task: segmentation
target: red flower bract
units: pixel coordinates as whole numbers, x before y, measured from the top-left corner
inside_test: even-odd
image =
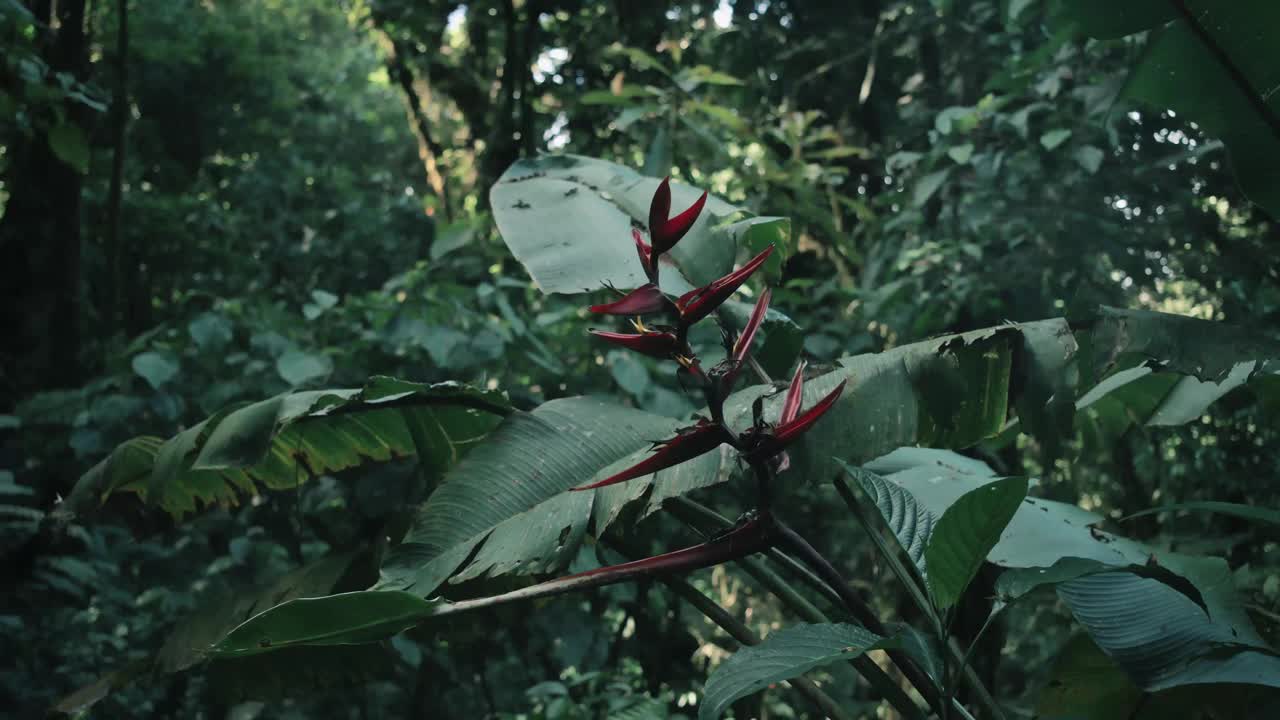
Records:
[[[633,228],[632,233],[639,258],[646,276],[652,284],[657,284],[657,268],[656,259],[653,255],[651,246],[645,242],[643,237],[638,229]]]
[[[767,259],[774,249],[771,245],[738,270],[718,279],[707,285],[684,294],[677,299],[676,304],[681,313],[683,321],[690,325],[704,318],[729,298]]]
[[[669,218],[671,200],[670,177],[661,182],[652,199],[649,214],[649,228],[652,244],[651,262],[656,263],[656,256],[669,250],[687,233],[697,219],[705,204],[708,196],[705,191],[690,207],[673,218]]]
[[[640,286],[620,299],[611,303],[590,306],[590,312],[604,314],[631,315],[641,315],[659,312],[667,308],[670,302],[662,292],[654,285],[650,283]]]
[[[680,353],[683,348],[679,340],[673,333],[664,331],[648,331],[636,334],[591,330],[592,334],[604,340],[643,354],[662,359],[670,358]]]
[[[723,426],[701,418],[696,425],[678,430],[675,437],[655,444],[655,454],[629,468],[598,482],[571,489],[576,491],[604,487],[640,477],[684,462],[716,449],[723,443],[731,441]]]
[[[752,442],[752,447],[743,455],[749,462],[758,462],[773,457],[782,451],[810,428],[821,416],[827,412],[840,396],[848,380],[842,380],[839,385],[805,412],[786,422],[781,422],[770,432],[759,432]],[[786,405],[791,399],[792,393],[789,389],[787,401],[784,401],[784,414],[787,410]],[[796,384],[793,380],[793,389]]]

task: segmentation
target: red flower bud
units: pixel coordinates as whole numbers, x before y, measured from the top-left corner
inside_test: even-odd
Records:
[[[638,229],[632,228],[633,237],[641,264],[646,276],[652,284],[657,284],[657,266],[650,245],[644,241],[643,237]]]
[[[738,270],[718,279],[707,285],[684,294],[677,299],[676,306],[680,310],[684,323],[690,325],[707,316],[731,296],[765,261],[774,249],[772,244]]]
[[[757,462],[773,457],[781,452],[814,424],[821,416],[827,412],[840,396],[847,382],[843,379],[839,385],[804,413],[786,422],[781,422],[769,432],[766,428],[756,430],[753,437],[748,440],[751,447],[744,455],[749,462]],[[793,393],[788,390],[788,402]],[[784,413],[788,410],[784,400]]]
[[[806,365],[802,360],[797,368],[789,387],[780,415],[779,426],[792,422],[797,416],[801,407],[804,380],[803,375]]]
[[[636,334],[591,330],[592,334],[604,340],[643,354],[662,359],[670,358],[680,353],[684,349],[674,333],[663,331],[646,331]]]
[[[730,442],[730,438],[721,425],[701,418],[696,425],[678,430],[676,437],[653,444],[655,453],[638,464],[593,484],[572,488],[576,491],[608,486],[644,476],[666,468],[674,466],[716,449],[723,443]]]
[[[649,229],[653,247],[651,260],[656,262],[656,256],[669,250],[688,232],[702,211],[708,196],[705,191],[690,207],[673,218],[669,218],[671,200],[670,177],[661,182],[652,199],[649,215]]]
[[[589,308],[594,313],[624,315],[641,315],[660,312],[666,309],[670,303],[666,296],[653,284],[646,284],[637,288],[618,300],[611,303],[594,305]]]

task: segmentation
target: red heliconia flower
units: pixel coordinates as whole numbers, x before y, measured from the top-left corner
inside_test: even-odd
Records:
[[[765,261],[775,247],[771,245],[748,262],[740,269],[716,280],[705,286],[688,292],[678,298],[675,303],[685,323],[690,325],[707,316],[729,298]]]
[[[654,444],[654,454],[637,464],[598,482],[583,486],[571,488],[576,491],[608,486],[644,476],[679,464],[714,450],[731,439],[722,425],[701,418],[696,425],[678,430],[675,437]]]
[[[628,315],[644,315],[663,311],[670,306],[670,301],[653,283],[648,283],[633,290],[620,299],[610,303],[594,305],[590,307],[591,312],[605,314]]]
[[[778,425],[785,425],[795,420],[799,413],[802,400],[804,379],[803,374],[807,364],[801,360],[789,386],[779,418]]]
[[[649,216],[649,228],[652,245],[651,260],[656,261],[656,256],[670,250],[689,230],[697,219],[704,206],[708,196],[705,191],[689,208],[674,217],[669,217],[671,201],[670,177],[661,182],[652,199]]]
[[[657,284],[657,267],[656,258],[653,254],[651,246],[645,242],[641,232],[637,229],[633,228],[632,233],[639,258],[646,276],[652,284]]]
[[[788,420],[779,422],[771,431],[766,428],[755,429],[754,436],[748,441],[751,446],[744,455],[748,461],[756,462],[770,458],[780,453],[809,429],[821,416],[827,412],[840,396],[848,380],[842,380],[839,385],[804,413],[796,415],[799,406],[800,388],[804,380],[793,379],[792,385],[784,402],[782,417],[793,416]],[[794,403],[792,397],[794,393],[795,398]]]
[[[637,334],[591,330],[590,333],[606,341],[646,355],[662,359],[670,358],[681,353],[683,345],[673,332],[644,330]]]
[[[725,361],[717,367],[717,374],[720,380],[721,392],[726,395],[730,392],[738,373],[746,359],[755,336],[766,314],[771,296],[771,290],[766,288],[758,298],[746,325],[733,344]]]

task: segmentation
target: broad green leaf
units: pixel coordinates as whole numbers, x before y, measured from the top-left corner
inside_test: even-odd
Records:
[[[1071,136],[1072,131],[1068,129],[1056,129],[1044,133],[1040,138],[1040,144],[1047,150],[1051,151],[1057,148]]]
[[[884,639],[856,624],[798,624],[771,634],[758,645],[743,648],[717,667],[706,683],[698,715],[699,720],[714,720],[722,715],[734,701],[763,689],[772,684],[798,677],[815,668],[852,659],[866,651],[877,647]]]
[[[951,147],[947,150],[947,154],[952,160],[958,164],[963,165],[968,163],[973,154],[974,146],[972,143],[964,143],[966,144],[956,145]]]
[[[996,598],[1005,603],[1009,603],[1041,587],[1056,585],[1079,578],[1106,572],[1122,571],[1136,576],[1155,580],[1180,592],[1207,612],[1207,607],[1200,591],[1190,581],[1157,564],[1120,566],[1110,565],[1091,559],[1064,556],[1048,568],[1012,568],[1004,571],[995,582]]]
[[[1188,0],[1187,6],[1201,28],[1219,52],[1213,51],[1182,16],[1155,33],[1128,81],[1125,94],[1160,112],[1169,108],[1197,123],[1204,131],[1226,143],[1236,177],[1248,198],[1276,217],[1280,217],[1280,173],[1275,172],[1274,161],[1280,154],[1280,94],[1273,91],[1280,83],[1280,69],[1274,61],[1274,38],[1259,29],[1280,27],[1280,4],[1269,0],[1237,0],[1228,4],[1211,0]],[[1242,89],[1239,80],[1249,87]]]
[[[180,369],[178,363],[169,356],[156,352],[148,351],[135,356],[131,362],[132,368],[137,375],[142,378],[154,389],[158,389],[176,376]]]
[[[1223,514],[1248,520],[1274,525],[1280,525],[1280,510],[1268,508],[1217,501],[1191,501],[1147,509],[1127,516],[1125,520],[1147,515],[1169,512],[1188,511],[1196,511]]]
[[[1280,344],[1256,330],[1228,324],[1157,312],[1101,307],[1089,322],[1091,326],[1080,343],[1085,350],[1084,357],[1095,381],[1116,369],[1131,366],[1135,360],[1148,362],[1160,371],[1192,376],[1203,381],[1223,382],[1242,363],[1253,361],[1262,362],[1280,359]],[[1262,371],[1260,364],[1250,372]]]
[[[573,155],[549,155],[515,162],[491,189],[490,200],[497,226],[506,244],[541,289],[548,293],[581,293],[610,285],[622,289],[636,287],[645,281],[631,234],[632,227],[647,228],[649,203],[661,179],[645,176],[630,168],[605,161]],[[711,231],[720,220],[740,211],[714,195],[689,233],[670,254],[680,272],[664,271],[664,288],[677,293],[718,278],[731,268],[737,249],[724,247],[722,239]],[[672,182],[672,212],[683,210],[696,200],[701,191],[682,183]]]
[[[432,614],[438,604],[423,599],[412,593],[393,591],[358,591],[322,597],[291,600],[260,613],[238,626],[209,650],[212,656],[225,658],[242,657],[298,646],[358,645],[387,638],[422,622]]]
[[[1098,529],[1105,519],[1073,505],[1028,497],[1019,507],[986,560],[1001,567],[1050,569],[1062,558],[1086,559],[1117,567],[1117,571],[1084,575],[1057,585],[1059,595],[1102,648],[1119,662],[1143,689],[1152,690],[1205,682],[1235,682],[1274,685],[1280,681],[1280,660],[1272,656],[1242,609],[1225,562],[1215,558],[1198,558],[1163,552]],[[931,513],[942,514],[964,494],[994,481],[994,473],[983,464],[945,451],[915,449],[908,455],[869,463],[866,468],[905,488]],[[1154,555],[1157,565],[1191,582],[1202,597],[1204,607],[1165,581],[1138,576],[1124,568],[1150,564]]]
[[[248,620],[285,602],[303,598],[327,596],[338,590],[340,582],[352,572],[356,563],[368,564],[369,553],[346,552],[322,558],[259,588],[218,594],[201,605],[172,629],[156,657],[156,668],[163,672],[179,672],[207,659],[210,648],[224,639],[229,632]]]
[[[986,484],[963,495],[948,507],[935,524],[925,552],[929,589],[936,604],[941,608],[947,608],[957,603],[1025,498],[1027,491],[1027,478],[1006,478]]]
[[[915,444],[958,448],[970,446],[1001,432],[1011,400],[1011,371],[1023,349],[1024,336],[1020,328],[1046,326],[1052,333],[1067,326],[1060,319],[1024,325],[992,328],[897,347],[888,351],[841,359],[839,369],[806,381],[803,403],[806,408],[827,394],[842,380],[848,382],[839,400],[790,452],[794,477],[830,478],[841,471],[835,458],[861,464],[901,447]],[[784,396],[781,388],[760,385],[740,390],[726,401],[726,420],[738,431],[750,426],[753,401],[762,397],[765,420],[777,419]]]
[[[918,504],[913,496],[896,483],[888,481],[867,469],[841,463],[848,475],[855,479],[863,490],[879,510],[887,525],[893,533],[908,556],[927,579],[925,553],[937,518]]]
[[[224,346],[231,342],[233,335],[233,329],[231,323],[223,315],[213,312],[204,312],[191,321],[188,326],[188,331],[192,338],[202,350],[213,350]]]
[[[75,169],[78,173],[83,174],[88,172],[91,155],[90,147],[85,132],[78,126],[64,121],[48,130],[48,142],[50,148],[58,159]]]
[[[453,464],[510,409],[503,397],[454,383],[416,384],[385,377],[374,377],[362,388],[293,392],[218,414],[167,441],[150,437],[137,438],[121,445],[82,477],[56,512],[68,517],[94,512],[111,494],[125,489],[179,517],[210,503],[234,504],[240,495],[254,495],[260,486],[270,489],[292,488],[316,474],[336,472],[368,463],[413,456],[416,451],[410,426],[417,426],[431,441],[438,456],[429,460],[441,468]]]
[[[1076,149],[1073,153],[1073,157],[1080,166],[1091,174],[1096,174],[1100,168],[1105,158],[1105,154],[1103,150],[1091,145],[1084,145]]]
[[[281,378],[292,386],[296,387],[327,376],[332,372],[333,368],[332,360],[326,356],[294,350],[289,350],[278,358],[276,362],[276,369]]]
[[[409,532],[384,563],[381,587],[408,590],[425,597],[434,592],[479,546],[478,568],[464,570],[463,577],[477,576],[492,569],[530,573],[550,572],[563,568],[576,551],[592,513],[592,502],[598,491],[569,493],[569,489],[589,483],[605,467],[674,434],[680,422],[592,398],[568,398],[547,402],[530,413],[514,412],[492,433],[483,446],[466,457],[419,509]],[[644,489],[646,483],[638,478],[622,486]]]
[[[1058,594],[1101,648],[1114,658],[1144,690],[1153,691],[1184,685],[1223,682],[1280,687],[1280,658],[1270,649],[1252,627],[1234,590],[1230,568],[1221,559],[1168,556],[1160,558],[1165,565],[1188,578],[1200,589],[1209,609],[1209,616],[1191,600],[1153,580],[1126,573],[1106,573],[1086,576],[1058,586]]]

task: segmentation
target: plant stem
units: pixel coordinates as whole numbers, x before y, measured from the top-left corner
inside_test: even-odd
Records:
[[[933,623],[935,632],[943,646],[944,659],[959,660],[959,670],[988,715],[995,720],[1004,720],[1004,716],[982,681],[967,663],[967,655],[962,658],[959,653],[946,639],[948,634],[935,610],[917,581],[917,576],[902,563],[896,552],[885,543],[884,539],[872,525],[871,521],[854,495],[842,478],[836,478],[834,483],[838,493],[866,532],[899,581],[907,590],[917,608]]]
[[[830,619],[791,585],[774,572],[760,557],[746,556],[734,562],[766,590],[774,594],[787,607],[807,622],[814,623],[829,623]],[[905,691],[878,665],[865,654],[849,660],[856,670],[880,696],[908,720],[924,720],[924,715]],[[706,510],[714,515],[714,511]]]
[[[709,542],[657,556],[592,570],[548,581],[498,595],[461,601],[440,606],[430,613],[429,617],[438,617],[513,602],[557,595],[648,577],[683,573],[717,565],[756,553],[768,546],[771,541],[772,523],[767,517],[754,518],[727,534]]]
[[[682,578],[662,578],[662,582],[714,623],[744,645],[759,645],[760,639],[748,627],[729,614],[726,610],[697,590]],[[834,720],[854,720],[852,716],[832,698],[819,688],[810,679],[798,677],[788,681],[793,688],[817,707],[820,712]]]
[[[700,521],[720,529],[733,527],[733,523],[712,509],[686,497],[680,496],[668,500],[663,504],[664,509],[686,522],[695,525]],[[804,565],[778,548],[771,546],[765,553],[792,575],[806,583],[835,606],[841,606],[842,602],[838,594],[826,583]]]
[[[870,608],[846,582],[835,567],[799,534],[776,518],[773,521],[777,542],[790,549],[840,595],[844,607],[868,630],[882,636],[888,636],[888,630]],[[934,684],[904,652],[895,650],[887,652],[904,676],[908,679],[935,712],[941,714],[942,701]]]
[[[895,576],[904,587],[919,611],[927,617],[934,626],[935,632],[941,636],[943,630],[941,621],[917,579],[917,575],[903,564],[895,551],[885,542],[883,537],[876,529],[849,487],[842,478],[836,478],[834,483],[838,493],[849,508],[857,521],[876,547],[879,553]]]

